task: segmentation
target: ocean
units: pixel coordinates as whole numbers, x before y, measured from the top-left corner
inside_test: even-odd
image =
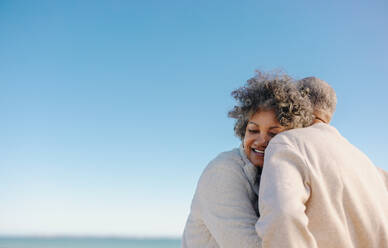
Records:
[[[0,237],[0,248],[177,248],[181,247],[180,240],[178,239],[141,239],[119,238],[50,238],[32,238]]]

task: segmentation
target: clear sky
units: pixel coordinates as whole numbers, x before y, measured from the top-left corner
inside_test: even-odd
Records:
[[[367,154],[376,165],[388,170],[387,150],[388,92],[388,2],[383,0],[269,1],[222,1],[218,0],[140,1],[33,1],[1,0],[0,8],[0,234],[37,235],[97,235],[178,236],[182,232],[198,177],[206,164],[219,153],[239,146],[239,141],[233,134],[233,121],[226,117],[234,102],[229,93],[254,75],[255,69],[268,70],[280,67],[296,78],[314,75],[327,81],[337,91],[338,105],[332,124],[349,140]]]

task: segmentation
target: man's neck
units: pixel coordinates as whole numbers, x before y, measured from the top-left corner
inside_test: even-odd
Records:
[[[314,114],[315,118],[313,122],[313,124],[320,123],[322,123],[329,124],[331,119],[331,114],[330,116],[327,112],[318,110],[316,110],[318,109],[314,110]]]
[[[313,122],[313,124],[322,123],[329,124],[327,123],[323,120],[318,117],[316,117]]]

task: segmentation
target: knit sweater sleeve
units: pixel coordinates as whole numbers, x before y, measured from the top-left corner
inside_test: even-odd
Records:
[[[305,204],[308,200],[310,196],[310,190],[308,168],[303,157],[296,148],[285,142],[280,141],[278,142],[273,142],[267,147],[265,156],[264,167],[261,178],[259,197],[259,208],[261,216],[256,224],[256,230],[258,235],[262,240],[262,247],[268,248],[277,247],[300,248],[317,248],[316,242],[308,227],[309,220],[305,213],[306,208]]]
[[[238,247],[251,248],[256,248],[260,247],[260,242],[255,230],[255,224],[258,218],[249,198],[248,191],[249,184],[244,176],[240,167],[235,165],[232,161],[218,160],[213,163],[208,170],[206,170],[199,181],[196,195],[204,223],[211,234],[215,239],[220,248],[234,248]]]

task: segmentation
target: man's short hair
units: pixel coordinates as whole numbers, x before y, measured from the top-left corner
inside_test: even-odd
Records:
[[[331,118],[336,108],[337,100],[336,94],[333,88],[329,84],[322,80],[318,78],[314,77],[307,77],[302,79],[297,82],[299,89],[303,92],[308,95],[311,102],[315,111],[324,112],[328,114]]]

